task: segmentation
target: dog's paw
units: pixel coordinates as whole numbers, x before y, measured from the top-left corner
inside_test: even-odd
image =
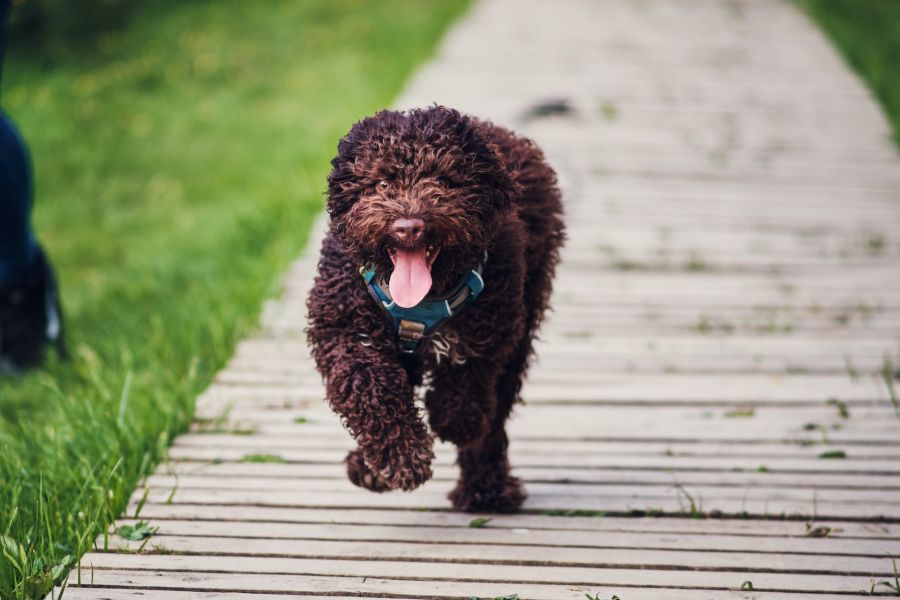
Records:
[[[517,478],[507,474],[496,477],[489,477],[473,481],[460,481],[455,488],[448,496],[455,510],[466,512],[509,513],[517,512],[527,496],[521,481]]]
[[[357,485],[376,491],[397,490],[412,491],[432,477],[431,462],[434,456],[432,448],[433,440],[429,434],[421,438],[417,438],[404,444],[397,444],[389,447],[375,448],[362,447],[347,457],[349,478]],[[351,470],[360,475],[355,480]],[[365,474],[371,475],[371,484],[369,484],[370,479]]]
[[[411,444],[401,449],[391,449],[390,458],[386,466],[380,472],[381,478],[393,489],[400,489],[406,491],[414,490],[432,477],[431,462],[433,457],[432,443],[430,437],[427,444]]]
[[[344,461],[347,466],[347,473],[349,480],[355,485],[379,493],[387,491],[391,489],[387,483],[381,479],[379,475],[371,470],[366,463],[360,450],[356,449],[349,452]]]

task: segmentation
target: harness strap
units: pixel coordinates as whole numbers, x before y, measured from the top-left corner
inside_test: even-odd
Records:
[[[373,265],[360,267],[360,273],[373,297],[391,317],[399,350],[405,353],[413,353],[422,347],[423,343],[449,319],[474,301],[484,288],[484,282],[481,274],[487,258],[487,252],[485,252],[482,262],[468,272],[451,292],[440,296],[428,296],[414,307],[404,308],[397,305],[391,297],[386,285],[378,278]]]

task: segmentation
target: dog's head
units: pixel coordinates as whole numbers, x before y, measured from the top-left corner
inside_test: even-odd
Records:
[[[409,307],[417,304],[430,292],[439,293],[454,283],[480,260],[497,228],[497,219],[510,209],[510,199],[514,186],[496,146],[482,136],[474,120],[451,109],[436,106],[406,112],[384,111],[358,122],[340,142],[329,179],[328,208],[334,234],[358,264],[374,263],[379,273],[390,273],[390,294],[400,306]]]

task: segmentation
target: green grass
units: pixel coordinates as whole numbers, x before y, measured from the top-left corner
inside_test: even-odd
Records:
[[[849,63],[869,85],[881,103],[893,126],[895,141],[900,145],[900,71],[897,66],[900,62],[900,2],[893,0],[796,0],[820,25],[831,38]]]
[[[50,362],[44,370],[20,379],[0,383],[0,598],[40,597],[123,508],[137,481],[163,457],[171,438],[187,426],[195,397],[231,352],[236,339],[253,327],[263,298],[276,292],[279,275],[304,244],[310,219],[320,210],[328,164],[339,138],[355,120],[389,104],[413,67],[431,53],[443,29],[465,8],[466,0],[433,2],[340,0],[244,2],[235,0],[141,2],[126,29],[89,36],[75,48],[48,50],[43,46],[12,48],[5,67],[2,99],[29,142],[36,170],[36,227],[59,271],[73,354],[72,363]]]
[[[819,459],[846,459],[847,455],[845,451],[841,450],[835,450],[833,451],[828,451],[820,453],[818,456]]]
[[[900,596],[900,570],[898,570],[896,559],[892,559],[893,575],[892,580],[881,580],[878,584],[878,586],[886,587],[892,591],[894,595]],[[873,584],[873,591],[875,586]]]
[[[140,521],[133,525],[124,525],[117,528],[115,532],[117,535],[124,539],[132,541],[141,541],[152,536],[157,532],[159,528],[150,526],[146,521]]]
[[[248,454],[241,457],[241,462],[248,463],[286,463],[287,461],[281,456],[273,454]]]

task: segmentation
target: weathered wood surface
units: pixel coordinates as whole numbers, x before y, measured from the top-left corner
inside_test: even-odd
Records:
[[[775,0],[484,0],[450,33],[437,57],[416,77],[398,104],[405,107],[438,101],[511,125],[543,145],[565,188],[570,235],[549,319],[521,406],[510,426],[512,460],[531,493],[524,512],[470,529],[471,516],[449,512],[445,495],[456,476],[452,448],[439,447],[434,480],[415,493],[370,494],[347,483],[341,462],[351,440],[325,406],[303,337],[304,301],[315,262],[315,246],[290,269],[283,296],[267,305],[260,332],[240,344],[230,364],[198,401],[196,423],[171,447],[170,460],[144,482],[118,526],[146,519],[159,531],[145,542],[129,542],[113,533],[82,559],[66,598],[271,599],[294,596],[413,598],[525,598],[722,599],[844,598],[891,591],[884,585],[900,548],[900,425],[881,366],[896,363],[900,330],[900,160],[888,139],[888,126],[872,99],[820,34],[791,4]],[[566,114],[527,118],[536,103],[566,100]],[[271,455],[271,463],[246,462],[252,455]]]

